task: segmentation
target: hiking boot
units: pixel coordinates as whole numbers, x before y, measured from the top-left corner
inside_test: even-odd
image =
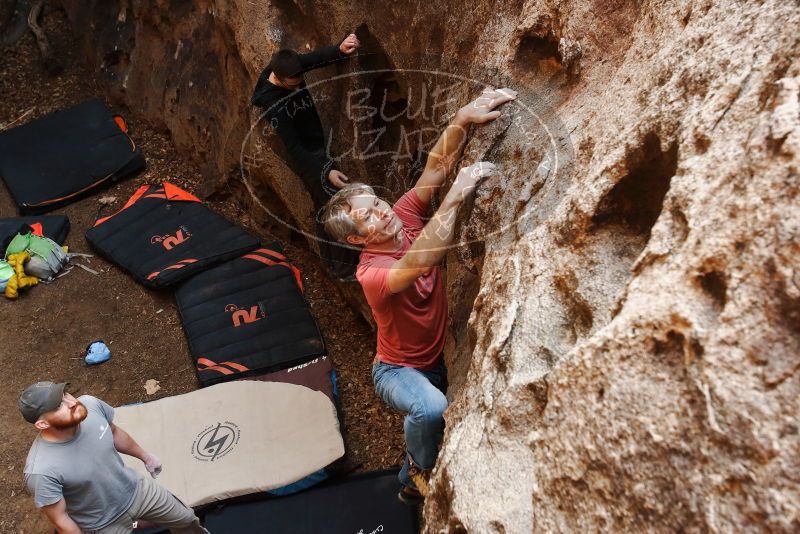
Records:
[[[427,496],[429,488],[428,481],[431,471],[430,469],[426,470],[421,469],[421,468],[413,463],[409,456],[409,467],[408,471],[409,477],[416,487],[418,491],[423,498]]]
[[[410,487],[402,485],[400,490],[398,494],[398,499],[404,504],[408,506],[416,506],[422,504],[424,498],[419,491]]]

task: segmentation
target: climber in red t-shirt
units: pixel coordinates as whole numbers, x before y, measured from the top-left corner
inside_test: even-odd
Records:
[[[362,248],[356,277],[361,284],[377,325],[377,351],[372,371],[376,391],[390,406],[407,413],[404,426],[407,454],[399,476],[402,486],[399,497],[406,504],[419,503],[427,492],[427,477],[435,463],[444,427],[443,413],[448,404],[445,395],[447,380],[443,357],[447,319],[447,302],[440,264],[453,240],[456,213],[461,203],[472,193],[480,179],[494,173],[494,164],[487,162],[478,162],[461,169],[439,208],[427,224],[424,220],[432,197],[442,185],[463,151],[469,125],[490,122],[501,115],[495,108],[516,98],[516,92],[509,89],[487,89],[476,99],[460,109],[430,152],[424,170],[414,188],[404,194],[394,206],[377,197],[370,186],[359,183],[348,184],[333,196],[326,206],[322,218],[326,231],[340,242]]]

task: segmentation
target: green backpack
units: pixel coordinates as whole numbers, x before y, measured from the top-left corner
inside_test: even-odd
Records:
[[[29,253],[31,257],[30,261],[25,264],[25,273],[43,280],[51,280],[61,271],[68,261],[68,255],[57,243],[48,238],[35,235],[30,232],[24,234],[17,234],[12,240],[5,251],[5,259],[13,254],[25,251]]]

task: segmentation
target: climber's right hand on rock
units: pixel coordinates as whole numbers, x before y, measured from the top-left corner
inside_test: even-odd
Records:
[[[451,201],[463,201],[474,192],[477,185],[483,178],[490,176],[496,173],[496,165],[490,162],[481,161],[461,169],[457,175],[455,180],[448,193]]]
[[[340,189],[349,183],[349,179],[346,175],[339,171],[334,169],[330,171],[327,178],[330,183],[337,188]]]
[[[479,97],[460,109],[457,113],[461,115],[461,119],[467,123],[481,124],[494,120],[500,116],[501,111],[494,109],[505,103],[517,99],[517,92],[509,88],[494,89],[486,88]]]

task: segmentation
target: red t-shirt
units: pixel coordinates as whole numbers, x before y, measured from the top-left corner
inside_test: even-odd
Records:
[[[392,208],[402,223],[404,238],[401,248],[393,252],[362,252],[355,277],[361,284],[377,325],[377,358],[386,363],[416,368],[428,369],[438,364],[444,348],[447,320],[447,305],[445,288],[440,266],[433,267],[428,274],[418,277],[413,284],[400,293],[392,294],[388,287],[388,273],[393,264],[403,257],[424,227],[423,217],[428,207],[413,189],[402,196]]]

